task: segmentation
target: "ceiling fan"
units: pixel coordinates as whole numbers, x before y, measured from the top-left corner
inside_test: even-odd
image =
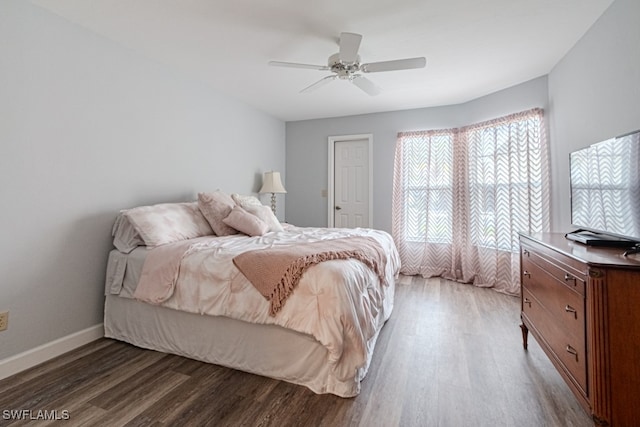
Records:
[[[382,90],[374,83],[360,73],[369,73],[390,71],[423,68],[426,64],[426,59],[422,57],[367,63],[361,63],[358,52],[363,35],[343,31],[340,36],[339,47],[339,52],[332,55],[328,58],[328,65],[317,65],[276,61],[270,61],[268,65],[287,67],[311,69],[323,71],[330,71],[334,74],[325,77],[309,86],[301,90],[301,92],[310,92],[337,79],[349,81],[371,96],[378,95]]]

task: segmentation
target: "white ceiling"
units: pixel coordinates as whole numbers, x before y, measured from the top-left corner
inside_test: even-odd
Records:
[[[182,71],[222,92],[286,121],[339,116],[461,103],[534,78],[548,74],[614,0],[228,0],[30,0],[37,4],[151,59]],[[334,81],[314,92],[301,94],[300,90],[327,75],[327,71],[274,67],[266,65],[271,60],[324,65],[329,55],[337,52],[339,35],[342,31],[363,34],[359,53],[363,62],[373,62],[425,55],[428,65],[423,69],[367,74],[368,78],[384,89],[382,94],[372,98],[347,81]]]

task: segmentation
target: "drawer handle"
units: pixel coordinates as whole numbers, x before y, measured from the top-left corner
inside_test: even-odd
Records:
[[[529,308],[531,308],[531,302],[528,298],[524,298],[523,303],[524,304],[528,304]]]
[[[565,273],[564,280],[568,282],[569,281],[573,280],[573,285],[576,286],[577,286],[577,278],[574,276],[568,273]]]
[[[524,274],[522,275],[529,278],[531,277],[531,273],[526,270],[524,270],[522,274]]]
[[[577,310],[570,306],[571,305],[566,305],[565,307],[565,311],[571,313],[573,313],[576,319],[577,319]]]
[[[566,346],[566,351],[570,354],[574,355],[575,357],[576,361],[578,361],[578,352],[574,348],[569,345]]]

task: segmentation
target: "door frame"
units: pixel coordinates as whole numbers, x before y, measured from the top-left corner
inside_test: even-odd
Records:
[[[371,228],[373,225],[373,134],[357,134],[353,135],[348,135],[332,136],[328,137],[328,179],[327,196],[328,204],[327,208],[328,220],[328,227],[334,227],[335,197],[334,187],[335,183],[335,144],[338,142],[364,139],[368,141],[368,193],[369,204],[368,208],[369,212],[368,219],[368,223],[366,227]]]

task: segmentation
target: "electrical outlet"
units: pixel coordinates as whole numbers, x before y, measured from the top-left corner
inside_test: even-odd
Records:
[[[0,312],[0,331],[2,331],[7,330],[8,326],[8,322],[9,312],[7,311],[3,312]]]

